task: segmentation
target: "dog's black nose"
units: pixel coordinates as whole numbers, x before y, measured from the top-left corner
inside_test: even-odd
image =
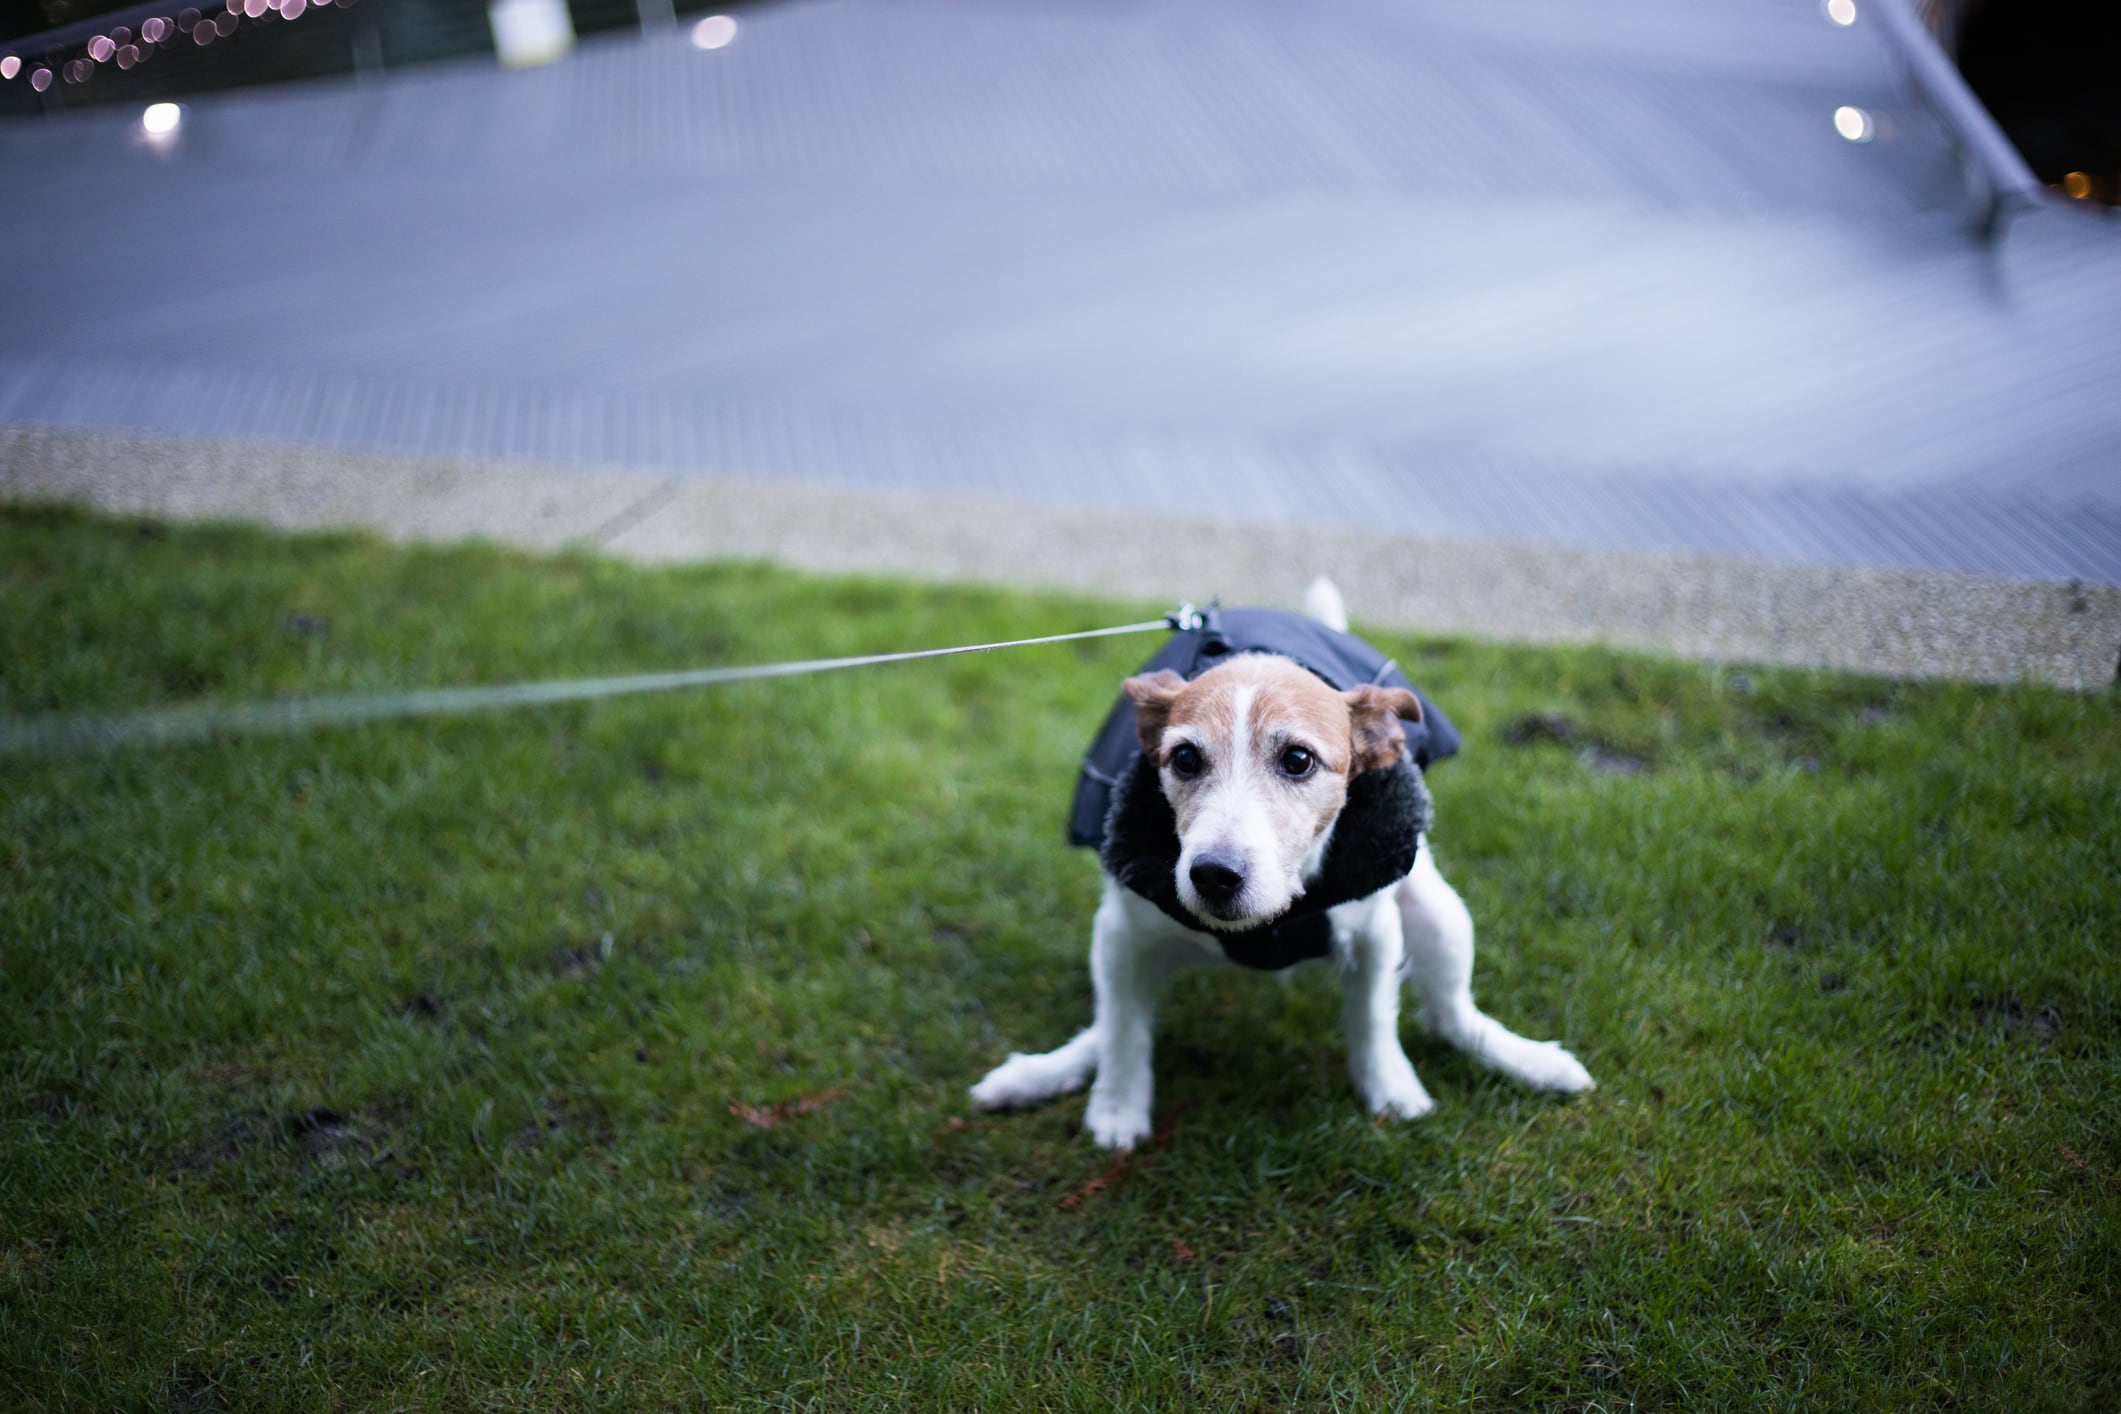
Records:
[[[1228,904],[1242,889],[1246,881],[1241,861],[1235,856],[1210,853],[1197,856],[1189,871],[1189,876],[1196,890],[1205,901],[1214,905]]]

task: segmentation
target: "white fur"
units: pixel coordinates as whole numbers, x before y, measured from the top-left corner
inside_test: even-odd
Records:
[[[1370,1113],[1406,1119],[1418,1118],[1435,1107],[1402,1048],[1398,1023],[1402,979],[1413,988],[1429,1031],[1491,1068],[1536,1089],[1575,1093],[1595,1085],[1583,1066],[1556,1042],[1536,1042],[1517,1035],[1477,1009],[1471,991],[1473,923],[1463,901],[1439,873],[1425,838],[1410,874],[1396,885],[1329,910],[1331,957],[1344,982],[1343,1025],[1351,1078]],[[1171,976],[1189,966],[1227,963],[1214,937],[1184,927],[1108,876],[1094,922],[1090,964],[1096,1001],[1093,1023],[1055,1051],[1039,1054],[1014,1053],[971,1088],[979,1109],[1016,1108],[1092,1085],[1084,1122],[1098,1145],[1129,1150],[1151,1134],[1153,1014],[1158,995]],[[1339,594],[1329,580],[1319,579],[1307,596],[1307,611],[1330,626],[1346,627]],[[1322,835],[1284,866],[1314,878],[1324,854]],[[1235,816],[1209,822],[1217,836],[1255,837],[1239,806]],[[1190,886],[1181,867],[1177,882],[1182,896]]]
[[[1348,632],[1348,619],[1342,595],[1335,584],[1328,578],[1321,576],[1315,579],[1307,589],[1305,600],[1305,613],[1330,628],[1343,633]]]

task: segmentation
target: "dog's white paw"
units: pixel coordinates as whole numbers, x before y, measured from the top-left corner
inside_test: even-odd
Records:
[[[1435,1102],[1422,1085],[1408,1062],[1401,1058],[1397,1064],[1381,1064],[1357,1079],[1358,1088],[1369,1111],[1375,1116],[1408,1120],[1421,1118],[1434,1110]]]
[[[1586,1068],[1558,1042],[1535,1043],[1528,1053],[1520,1058],[1517,1069],[1519,1078],[1527,1085],[1540,1090],[1561,1093],[1576,1093],[1596,1089],[1595,1081]]]
[[[1046,1054],[1013,1053],[969,1089],[975,1108],[982,1110],[999,1110],[1031,1105],[1073,1088],[1082,1082],[1069,1083],[1070,1076],[1051,1062]]]
[[[1084,1124],[1094,1140],[1100,1147],[1125,1151],[1132,1150],[1151,1133],[1150,1115],[1146,1107],[1117,1103],[1101,1097],[1093,1090],[1085,1115]]]
[[[1435,1101],[1417,1085],[1412,1093],[1396,1094],[1371,1102],[1371,1112],[1378,1117],[1406,1120],[1420,1119],[1435,1110]]]

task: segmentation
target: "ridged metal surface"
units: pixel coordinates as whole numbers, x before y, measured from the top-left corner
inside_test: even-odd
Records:
[[[16,196],[0,234],[11,285],[0,321],[0,419],[546,460],[627,463],[1323,523],[2121,582],[2121,226],[2061,208],[2024,217],[1999,249],[1972,244],[1954,159],[1864,24],[1843,32],[1803,2],[1574,5],[1055,3],[805,4],[748,13],[735,45],[705,54],[676,41],[593,43],[564,64],[520,74],[472,66],[195,102],[176,151],[149,153],[118,113],[0,129],[0,169]],[[1883,139],[1847,145],[1828,121],[1841,102],[1872,110]]]

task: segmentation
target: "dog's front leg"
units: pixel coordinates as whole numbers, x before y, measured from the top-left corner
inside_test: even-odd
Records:
[[[1405,1054],[1398,1028],[1404,939],[1400,914],[1389,892],[1365,901],[1369,912],[1349,931],[1344,956],[1344,1029],[1351,1075],[1362,1100],[1373,1114],[1409,1119],[1427,1114],[1435,1107]]]
[[[1151,1133],[1153,1017],[1156,998],[1165,970],[1160,948],[1134,925],[1115,885],[1109,885],[1092,930],[1091,970],[1095,995],[1096,1073],[1087,1104],[1085,1124],[1097,1144],[1128,1151]]]

